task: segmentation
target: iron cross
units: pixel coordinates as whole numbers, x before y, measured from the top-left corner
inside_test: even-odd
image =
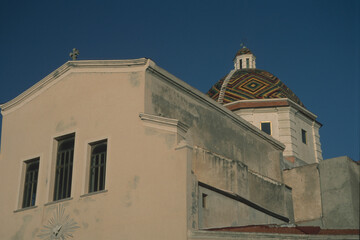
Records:
[[[75,61],[75,59],[76,61],[79,54],[79,50],[75,48],[74,47],[72,51],[69,55],[72,59],[73,60]]]

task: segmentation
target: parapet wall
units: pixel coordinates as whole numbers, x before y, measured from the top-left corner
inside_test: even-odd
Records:
[[[291,189],[285,186],[284,184],[261,175],[248,169],[246,165],[238,161],[231,160],[198,147],[194,147],[193,152],[193,171],[199,181],[228,193],[239,196],[241,198],[251,206],[264,210],[266,218],[260,214],[255,214],[254,209],[245,211],[250,214],[246,215],[243,210],[241,215],[242,221],[235,221],[239,224],[249,225],[250,224],[257,224],[287,222],[293,222],[293,214],[291,194]],[[214,212],[218,212],[218,214],[213,214],[209,213],[212,209],[208,209],[205,216],[221,219],[220,221],[229,221],[225,218],[232,215],[223,213],[226,211],[226,204],[224,205],[218,205],[218,209],[213,209]],[[281,215],[276,222],[271,216]],[[238,206],[233,202],[228,201],[230,204]],[[213,220],[205,219],[209,222],[213,222]],[[248,220],[245,224],[244,219]]]
[[[283,175],[285,184],[289,185],[293,190],[292,196],[294,205],[295,223],[299,225],[306,225],[319,226],[325,229],[357,229],[359,226],[359,163],[353,161],[349,158],[344,156],[321,161],[320,163],[303,166],[284,171]]]
[[[319,166],[321,189],[323,216],[323,224],[325,228],[334,228],[347,229],[352,228],[356,229],[359,228],[359,173],[360,167],[359,163],[355,162],[345,155],[344,157],[339,157],[330,159],[320,162]]]

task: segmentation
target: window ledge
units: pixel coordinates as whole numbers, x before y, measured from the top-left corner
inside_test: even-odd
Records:
[[[24,211],[37,208],[36,204],[35,206],[32,206],[19,209],[12,211],[15,213]]]
[[[79,197],[85,197],[94,195],[108,192],[108,190],[100,190],[102,191],[98,191],[84,194]]]
[[[68,201],[74,199],[71,197],[69,198],[62,199],[55,201],[49,202],[43,205],[46,206],[59,203],[61,202]]]

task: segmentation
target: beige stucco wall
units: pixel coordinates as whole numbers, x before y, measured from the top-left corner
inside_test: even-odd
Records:
[[[83,69],[72,69],[48,86],[41,89],[25,102],[3,113],[2,165],[7,167],[0,169],[1,191],[7,194],[1,196],[0,217],[0,239],[38,239],[38,235],[51,218],[60,203],[52,202],[55,163],[54,154],[55,149],[54,138],[70,133],[75,133],[75,147],[71,198],[61,202],[70,218],[77,222],[78,229],[74,233],[75,239],[170,239],[185,239],[187,226],[187,181],[190,171],[186,150],[174,148],[178,145],[176,131],[154,129],[145,125],[138,115],[144,111],[144,99],[145,75],[144,66],[122,69],[97,69],[89,74]],[[82,196],[87,193],[86,165],[89,164],[88,143],[102,139],[108,139],[106,182],[106,191],[97,194]],[[24,161],[35,157],[40,157],[40,166],[36,204],[36,208],[13,212],[21,207],[21,201]]]

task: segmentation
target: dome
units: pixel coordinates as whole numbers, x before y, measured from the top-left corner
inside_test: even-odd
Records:
[[[217,101],[224,103],[229,103],[240,100],[257,99],[283,98],[287,98],[304,107],[303,103],[300,100],[291,90],[274,75],[266,71],[254,68],[247,68],[243,69],[234,69],[226,76],[219,81],[208,91],[207,95]],[[219,95],[221,99],[219,100]]]
[[[244,47],[239,50],[236,54],[235,57],[238,56],[246,54],[253,54],[250,50],[249,48],[248,50],[248,48],[244,46]]]

